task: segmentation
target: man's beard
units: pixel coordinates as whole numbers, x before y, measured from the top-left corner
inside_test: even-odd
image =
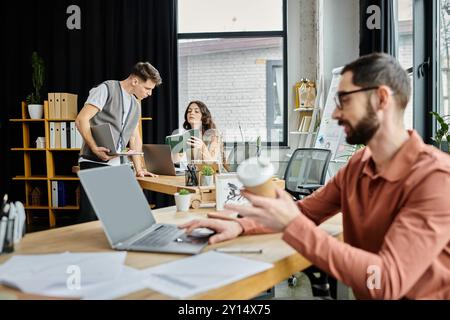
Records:
[[[379,128],[380,124],[375,112],[369,104],[366,108],[367,113],[364,118],[359,121],[354,128],[346,121],[339,121],[338,124],[341,125],[345,124],[349,127],[349,131],[346,137],[346,142],[351,145],[362,144],[366,145],[372,138]]]

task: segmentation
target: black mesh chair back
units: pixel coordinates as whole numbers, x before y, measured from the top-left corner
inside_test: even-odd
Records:
[[[331,151],[327,149],[303,148],[299,148],[294,151],[288,164],[286,169],[284,178],[286,191],[298,199],[304,196],[310,195],[313,192],[324,185],[328,167],[331,157]]]

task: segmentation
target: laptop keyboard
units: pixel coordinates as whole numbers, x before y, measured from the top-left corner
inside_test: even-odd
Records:
[[[137,245],[140,246],[163,246],[167,244],[175,238],[175,235],[181,231],[176,226],[162,225],[142,238],[133,243],[133,246]]]

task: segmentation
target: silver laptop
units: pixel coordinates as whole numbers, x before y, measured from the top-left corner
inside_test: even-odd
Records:
[[[110,154],[109,152],[108,155],[113,156],[128,155],[130,154],[122,152],[119,150],[117,150],[118,146],[118,142],[115,141],[112,132],[110,124],[100,124],[102,125],[92,126],[91,128],[91,132],[94,139],[97,145],[101,147],[104,147],[110,150]],[[134,152],[133,155],[144,154],[142,153],[138,153]]]
[[[142,147],[144,153],[144,157],[147,170],[155,174],[160,175],[174,176],[177,175],[184,175],[185,171],[175,167],[172,157],[171,150],[169,145],[161,144],[144,144]]]
[[[147,201],[131,169],[127,164],[120,166],[111,166],[79,171],[78,176],[94,210],[101,222],[111,247],[116,250],[139,251],[172,253],[195,254],[200,252],[207,245],[208,237],[198,238],[189,236],[175,225],[156,223]]]

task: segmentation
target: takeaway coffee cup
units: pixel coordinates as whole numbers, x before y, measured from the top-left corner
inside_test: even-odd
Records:
[[[274,175],[274,167],[267,158],[256,157],[243,161],[239,166],[237,170],[238,180],[244,185],[246,190],[257,195],[273,198],[276,198],[276,187],[272,179]]]

